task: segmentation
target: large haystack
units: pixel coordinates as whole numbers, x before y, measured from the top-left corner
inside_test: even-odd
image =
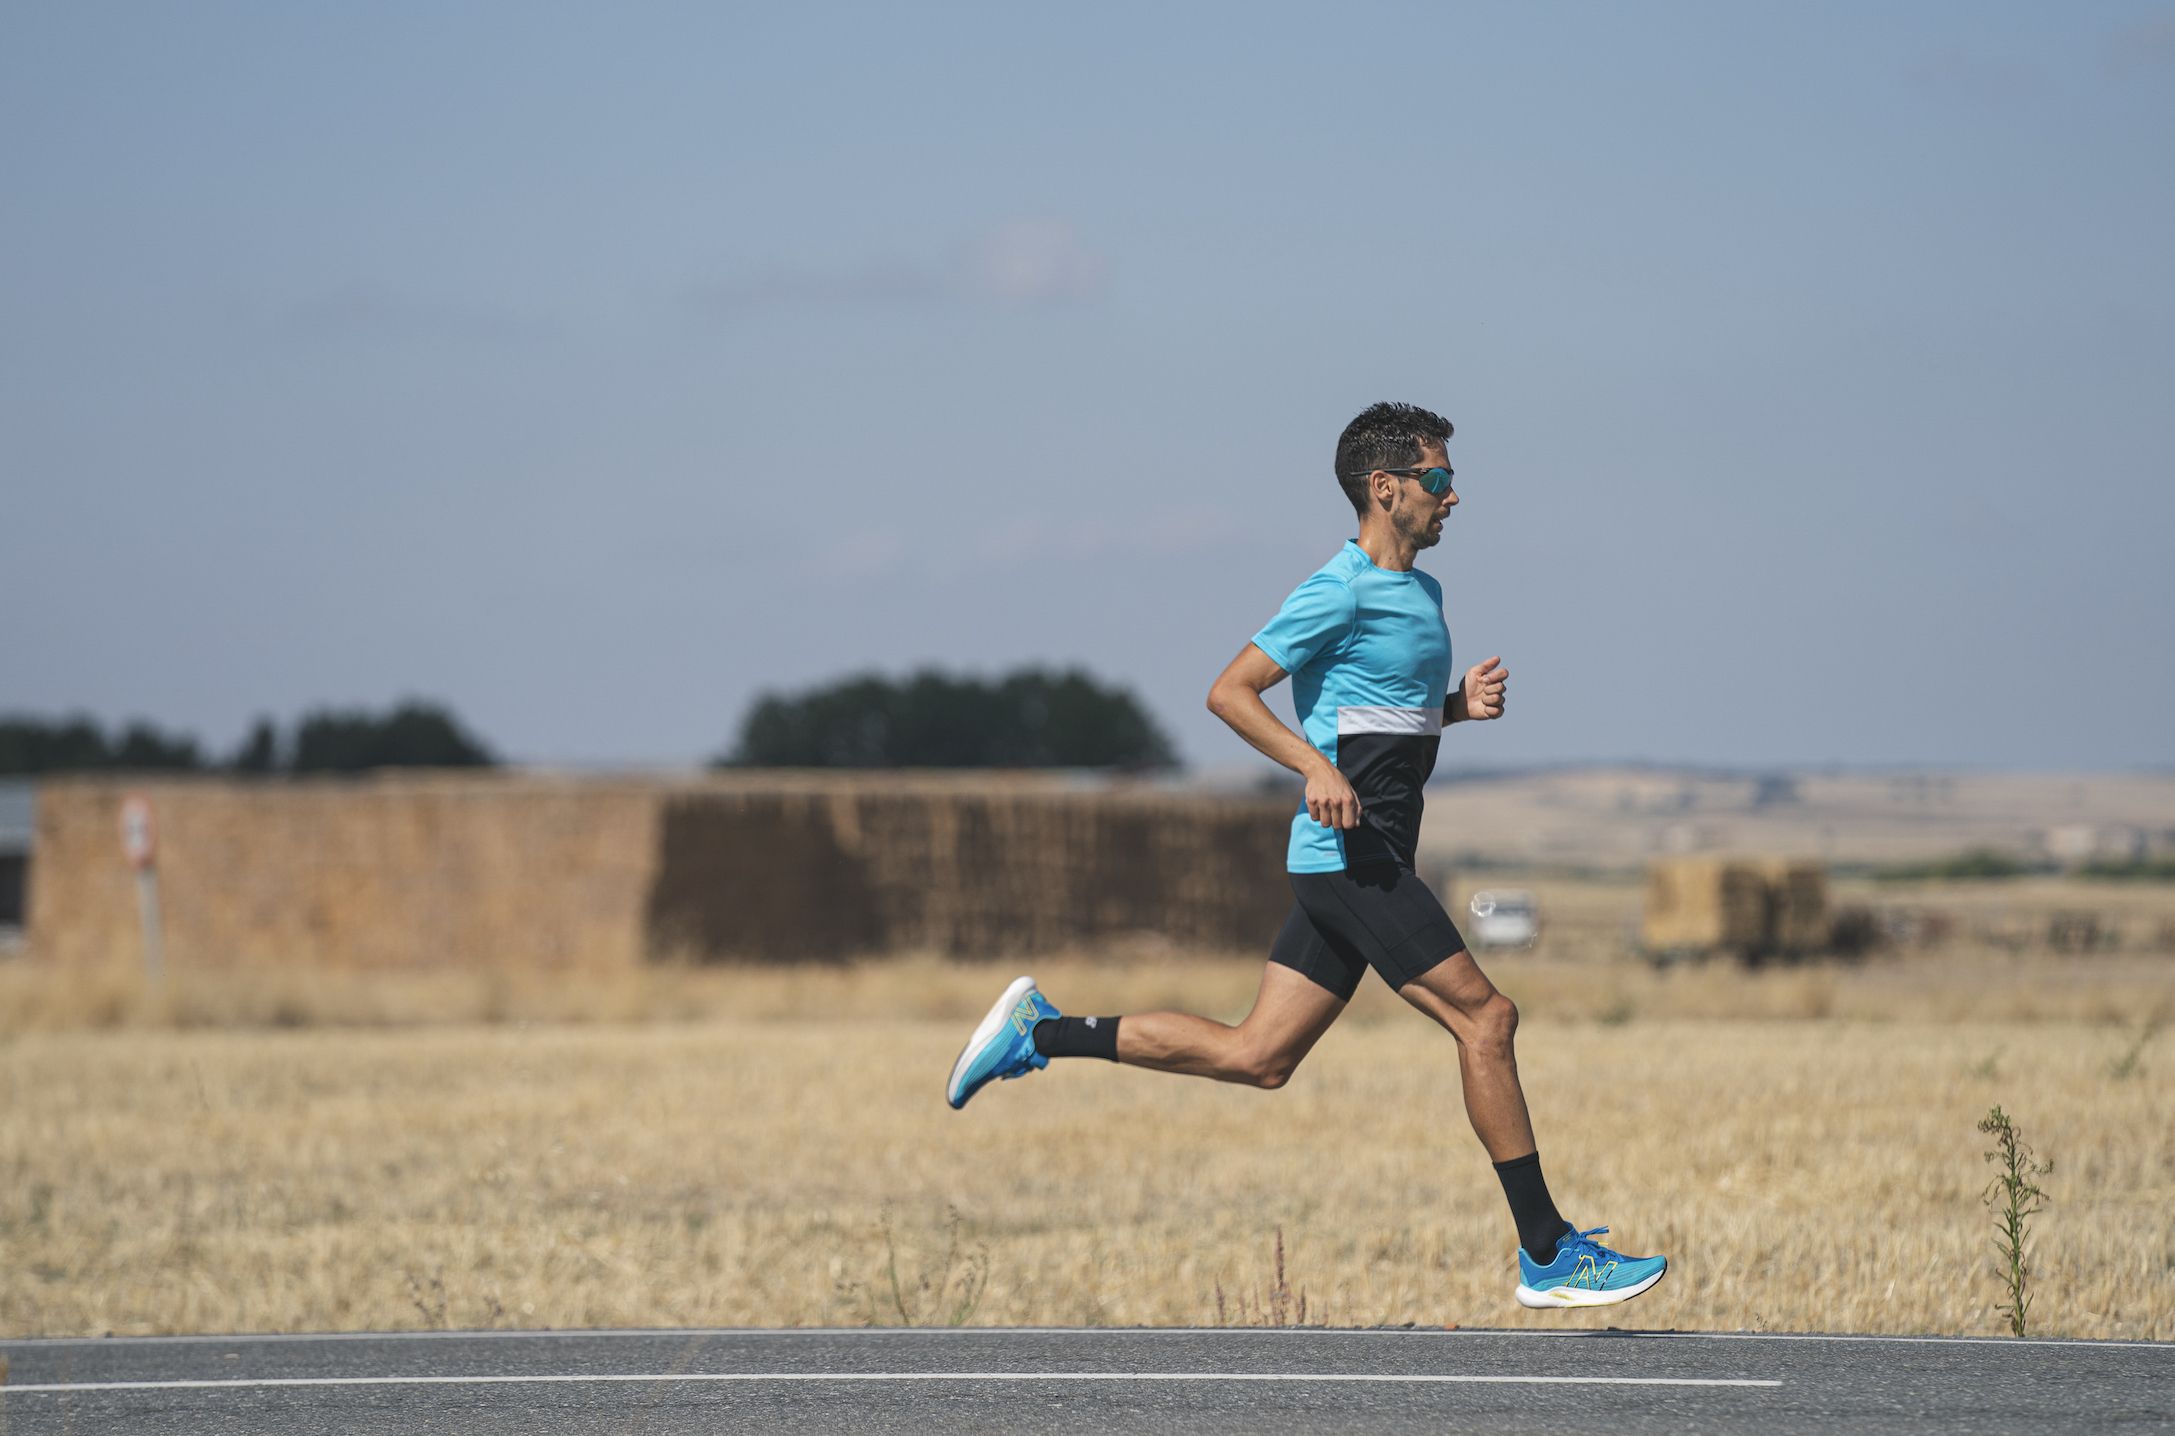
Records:
[[[1282,800],[1217,798],[1024,775],[732,775],[678,782],[400,774],[362,780],[61,780],[41,785],[29,948],[40,961],[91,963],[129,957],[139,946],[135,887],[117,835],[119,804],[130,791],[147,795],[157,816],[166,959],[173,967],[308,963],[361,968],[509,964],[613,968],[658,958],[796,960],[922,948],[963,955],[1025,954],[1139,933],[1213,949],[1265,946],[1290,902],[1282,862],[1290,806]]]
[[[1651,955],[1728,953],[1750,958],[1811,953],[1826,947],[1829,937],[1825,870],[1820,864],[1784,859],[1739,859],[1705,856],[1655,861],[1648,868],[1641,936],[1642,945]]]

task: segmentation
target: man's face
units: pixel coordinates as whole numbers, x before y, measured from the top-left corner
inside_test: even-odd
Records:
[[[1440,542],[1449,512],[1459,502],[1454,487],[1437,496],[1429,494],[1417,476],[1390,475],[1387,480],[1395,486],[1391,496],[1389,516],[1397,532],[1411,541],[1417,549],[1429,548]],[[1418,467],[1449,467],[1446,452],[1441,444],[1423,445]]]

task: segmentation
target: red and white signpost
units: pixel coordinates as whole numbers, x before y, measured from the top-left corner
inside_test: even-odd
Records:
[[[124,853],[135,871],[142,936],[144,970],[147,982],[157,985],[163,974],[162,929],[156,866],[156,827],[149,798],[140,794],[129,794],[122,803],[119,822]]]

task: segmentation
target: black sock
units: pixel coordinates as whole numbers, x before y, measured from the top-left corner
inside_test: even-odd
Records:
[[[1089,1017],[1046,1018],[1035,1025],[1031,1036],[1037,1051],[1047,1057],[1088,1056],[1116,1062],[1118,1017]]]
[[[1493,1165],[1512,1210],[1521,1246],[1536,1262],[1545,1265],[1553,1260],[1559,1238],[1569,1229],[1552,1200],[1540,1167],[1540,1160],[1537,1152]]]

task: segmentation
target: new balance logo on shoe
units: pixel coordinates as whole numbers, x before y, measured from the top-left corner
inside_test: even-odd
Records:
[[[1589,1255],[1580,1255],[1572,1275],[1566,1280],[1565,1286],[1584,1287],[1597,1290],[1603,1289],[1609,1277],[1616,1270],[1617,1263],[1612,1260],[1597,1270],[1594,1258]]]

